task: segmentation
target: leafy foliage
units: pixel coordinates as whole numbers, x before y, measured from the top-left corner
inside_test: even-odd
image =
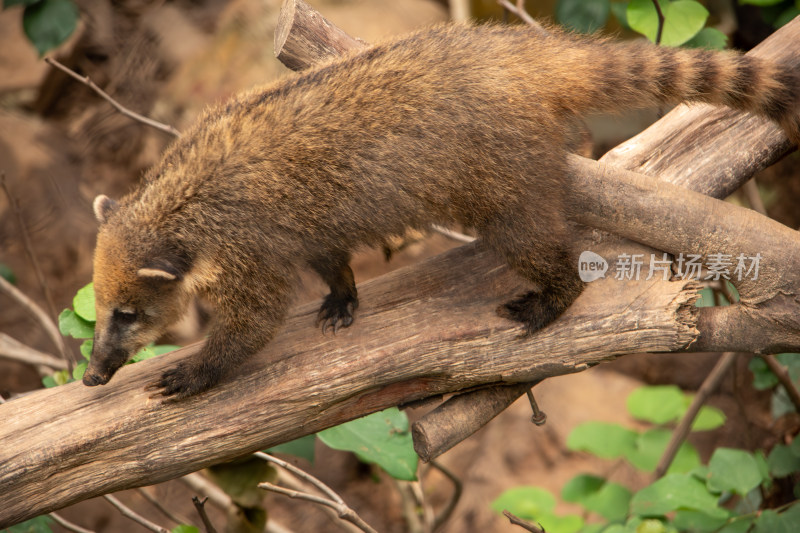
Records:
[[[334,449],[352,451],[363,461],[377,464],[393,477],[397,479],[412,481],[416,480],[417,456],[414,450],[407,417],[396,408],[391,408],[323,431],[317,434],[325,444]]]
[[[682,531],[697,533],[745,533],[751,531],[800,531],[800,505],[790,504],[778,509],[759,510],[762,503],[760,488],[773,485],[775,479],[800,474],[800,438],[790,444],[776,446],[767,459],[762,452],[751,453],[743,450],[720,448],[715,451],[706,467],[702,465],[697,451],[688,443],[683,443],[666,476],[635,493],[623,486],[594,475],[582,474],[575,477],[562,488],[561,499],[579,504],[589,513],[581,517],[576,515],[558,516],[554,514],[555,498],[548,490],[538,487],[516,487],[504,492],[490,505],[498,513],[505,509],[524,519],[541,524],[546,531],[558,533],[676,533]],[[573,450],[587,452],[605,459],[624,459],[642,471],[654,470],[671,437],[671,431],[663,426],[639,432],[615,424],[593,421],[578,426],[568,435],[567,446]],[[676,423],[684,416],[691,398],[675,386],[638,388],[627,399],[628,412],[635,418],[659,425]],[[707,409],[704,420],[692,426],[695,431],[716,428],[725,422],[724,414],[715,409]],[[735,495],[741,503],[733,509],[723,504]],[[590,520],[593,516],[603,519],[600,523]]]

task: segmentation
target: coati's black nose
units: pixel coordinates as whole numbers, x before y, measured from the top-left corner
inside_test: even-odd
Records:
[[[109,379],[105,379],[98,375],[89,373],[85,373],[82,380],[83,384],[87,386],[92,386],[103,385],[107,383]]]

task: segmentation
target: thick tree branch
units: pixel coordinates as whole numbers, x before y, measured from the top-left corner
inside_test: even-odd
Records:
[[[318,303],[296,308],[275,340],[261,353],[215,389],[184,402],[166,405],[149,399],[143,387],[157,374],[200,349],[197,344],[120,370],[108,386],[89,388],[77,383],[38,392],[0,405],[0,484],[5,498],[0,509],[0,527],[100,494],[170,479],[206,466],[299,437],[390,406],[495,383],[524,383],[582,370],[625,353],[677,351],[704,341],[707,349],[733,352],[744,339],[704,334],[698,339],[701,314],[694,305],[696,284],[689,281],[618,281],[609,277],[592,283],[557,322],[531,337],[520,339],[522,327],[494,315],[496,305],[527,288],[500,260],[476,243],[455,249],[417,265],[359,285],[362,304],[356,325],[334,336],[325,336],[313,327]],[[617,206],[608,190],[627,186],[655,201],[658,196],[645,186],[648,179],[582,160],[575,168],[590,183],[595,182],[598,190],[580,197],[597,199],[585,216],[623,211],[629,216],[645,206],[634,197]],[[746,285],[748,295],[757,294],[750,305],[730,306],[741,311],[740,322],[754,324],[761,316],[765,327],[776,318],[763,318],[764,310],[774,310],[785,329],[783,338],[798,348],[795,278],[770,277],[761,281],[768,286],[782,288],[776,296],[763,300],[774,291]],[[736,236],[750,247],[753,233],[784,249],[790,276],[797,272],[797,238],[769,225],[763,228],[758,224],[741,228]],[[800,63],[799,23],[795,21],[774,35]],[[670,244],[654,229],[660,223],[648,215],[631,237]],[[601,255],[638,249],[633,244],[609,238],[591,248]],[[712,155],[724,159],[748,151],[748,142],[740,141],[730,152]],[[622,215],[604,217],[598,224],[624,226]],[[707,141],[739,133],[734,129],[703,137]],[[722,221],[730,220],[728,208],[713,204]],[[697,222],[674,215],[676,224]],[[690,240],[684,244],[700,249],[704,244]],[[735,173],[758,165],[735,166]],[[786,144],[780,134],[774,135],[774,142]],[[675,230],[688,236],[685,225]],[[690,149],[697,149],[697,142],[691,138]]]

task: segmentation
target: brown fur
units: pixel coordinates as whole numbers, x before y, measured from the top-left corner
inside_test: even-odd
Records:
[[[434,28],[372,47],[270,86],[254,89],[211,109],[168,151],[139,188],[117,206],[102,196],[95,205],[102,222],[95,257],[98,330],[85,384],[105,383],[133,352],[177,319],[192,294],[204,294],[216,307],[216,318],[206,345],[195,358],[164,374],[154,385],[167,397],[180,398],[205,390],[270,340],[286,315],[297,267],[311,265],[332,288],[318,315],[325,325],[348,326],[358,302],[349,259],[351,251],[361,246],[378,246],[409,228],[423,228],[432,222],[458,222],[477,229],[482,239],[539,289],[505,305],[503,313],[537,330],[556,318],[582,291],[571,252],[565,192],[569,186],[564,150],[565,128],[576,115],[690,100],[726,104],[778,120],[797,141],[797,75],[783,71],[780,66],[738,54],[656,47],[642,42],[620,43],[559,33],[544,37],[526,27],[453,25]]]

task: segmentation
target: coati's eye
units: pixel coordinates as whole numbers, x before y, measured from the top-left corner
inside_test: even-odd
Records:
[[[136,321],[137,317],[137,312],[133,311],[118,309],[114,309],[113,316],[113,320],[120,323],[125,324],[130,324]]]

